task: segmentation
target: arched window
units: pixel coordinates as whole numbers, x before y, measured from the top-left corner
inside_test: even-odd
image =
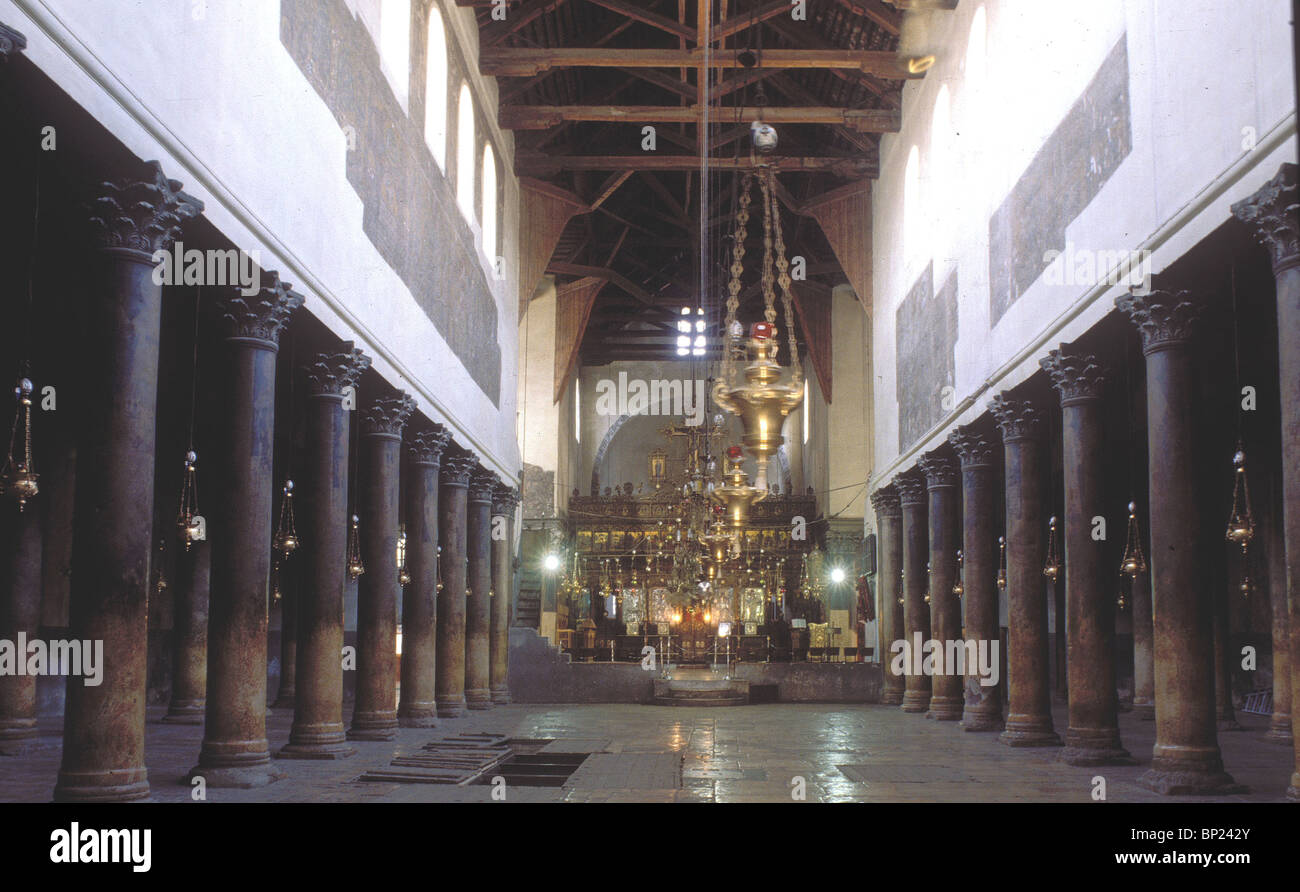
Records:
[[[480,217],[482,229],[483,251],[495,268],[497,252],[497,177],[494,153],[491,144],[485,144],[482,161],[482,192]]]
[[[445,172],[447,153],[448,94],[448,65],[446,39],[442,17],[438,9],[431,8],[429,17],[425,109],[424,137],[440,170]]]
[[[410,26],[411,11],[410,0],[383,0],[380,10],[380,54],[382,66],[392,86],[397,99],[404,109],[407,105],[409,92]]]
[[[474,147],[475,143],[474,114],[473,102],[470,89],[467,84],[462,84],[459,94],[457,134],[457,199],[463,213],[467,220],[472,221],[474,216],[475,156]]]

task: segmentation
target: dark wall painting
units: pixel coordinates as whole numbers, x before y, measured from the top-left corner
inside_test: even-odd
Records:
[[[943,417],[944,410],[944,389],[955,386],[955,346],[957,338],[957,312],[958,278],[955,268],[937,294],[933,286],[933,264],[928,264],[896,312],[897,353],[896,366],[896,391],[899,415],[899,452],[903,452]]]

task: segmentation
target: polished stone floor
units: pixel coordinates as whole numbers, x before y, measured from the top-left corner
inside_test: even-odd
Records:
[[[490,800],[494,787],[358,781],[366,770],[386,767],[396,755],[415,753],[432,740],[461,734],[494,733],[538,741],[543,750],[592,753],[562,787],[505,786],[505,801],[636,802],[791,802],[802,792],[805,801],[970,802],[992,801],[1091,802],[1095,776],[1105,777],[1108,802],[1169,801],[1134,784],[1150,759],[1155,724],[1125,713],[1120,718],[1124,743],[1140,762],[1132,767],[1075,768],[1056,761],[1057,749],[1012,749],[998,743],[995,734],[964,733],[956,724],[936,722],[889,707],[869,705],[770,704],[712,708],[623,705],[510,705],[446,721],[433,730],[403,729],[395,742],[356,742],[357,756],[328,762],[277,760],[285,780],[256,790],[208,789],[207,801],[395,801],[461,802]],[[1219,734],[1227,769],[1250,791],[1224,801],[1281,801],[1293,762],[1291,749],[1261,739],[1268,722],[1263,716],[1238,715],[1244,730]],[[192,797],[182,778],[194,764],[201,738],[201,727],[160,724],[161,710],[151,710],[147,736],[147,755],[154,801],[185,801]],[[41,723],[42,736],[26,755],[0,758],[0,801],[49,801],[58,767],[61,723],[55,718]],[[272,709],[268,723],[273,752],[287,741],[292,712]],[[1064,704],[1057,704],[1057,729],[1066,727]]]

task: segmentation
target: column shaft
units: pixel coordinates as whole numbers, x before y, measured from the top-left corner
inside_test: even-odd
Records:
[[[904,630],[902,605],[898,603],[902,592],[900,575],[902,568],[902,521],[901,504],[896,490],[891,486],[882,488],[872,495],[872,502],[876,509],[878,541],[878,567],[876,588],[878,603],[880,657],[884,673],[881,703],[888,705],[900,705],[903,701],[907,678],[891,656],[893,642],[903,640]]]
[[[491,605],[490,626],[490,683],[491,699],[494,704],[508,704],[510,700],[508,679],[510,607],[513,587],[513,569],[514,517],[518,500],[517,491],[503,486],[498,486],[494,492],[493,521],[495,530],[496,517],[500,517],[502,535],[493,534],[491,545],[492,584],[494,594]]]
[[[491,565],[490,558],[491,536],[491,500],[493,490],[498,481],[495,475],[477,467],[473,474],[468,495],[467,516],[467,563],[468,595],[466,617],[465,692],[466,704],[469,709],[488,709],[492,706],[490,686],[490,655]]]
[[[0,640],[12,641],[16,649],[20,634],[28,642],[39,635],[42,586],[42,532],[40,505],[29,502],[21,513],[16,504],[7,500],[0,508],[9,516],[5,532],[8,562],[4,569],[5,590],[0,595]],[[36,677],[25,672],[0,674],[0,755],[22,755],[37,737]],[[15,659],[25,664],[27,657],[25,652],[15,652]]]
[[[204,720],[207,682],[207,663],[211,551],[207,540],[194,541],[186,550],[183,540],[179,546],[177,562],[178,578],[173,588],[175,596],[173,637],[172,684],[168,712],[161,721],[180,724],[202,724]]]
[[[1293,745],[1289,627],[1282,522],[1280,512],[1271,510],[1269,520],[1269,538],[1266,544],[1272,621],[1272,655],[1273,711],[1266,739],[1288,746]]]
[[[412,580],[404,589],[402,618],[403,636],[399,724],[404,727],[436,727],[435,673],[439,530],[438,519],[439,481],[441,454],[450,438],[449,433],[436,425],[433,430],[419,432],[412,439],[410,468],[411,478],[406,484],[407,568]]]
[[[1134,654],[1134,686],[1133,711],[1142,720],[1155,720],[1154,681],[1154,656],[1151,581],[1149,571],[1141,571],[1133,578],[1131,590],[1132,626]]]
[[[921,475],[899,475],[894,484],[900,494],[902,510],[902,551],[904,598],[905,644],[903,666],[905,677],[905,689],[901,709],[906,712],[923,713],[928,709],[931,697],[931,677],[915,669],[924,660],[920,651],[931,636],[929,607],[925,602],[927,579],[925,567],[928,555],[928,534],[925,484]]]
[[[300,563],[303,559],[295,555],[288,558],[281,557],[279,567],[281,596],[280,653],[280,676],[278,692],[273,706],[277,708],[293,708],[296,695],[297,644],[298,624]]]
[[[931,635],[936,643],[936,666],[932,681],[932,693],[927,717],[943,721],[958,721],[964,709],[965,652],[961,628],[960,601],[952,592],[956,568],[957,535],[958,469],[956,462],[946,455],[929,453],[921,457],[920,464],[927,480],[929,543]]]
[[[437,713],[438,717],[456,717],[462,715],[466,707],[465,697],[467,545],[466,535],[467,513],[467,490],[473,459],[469,456],[459,454],[443,457],[439,495],[439,530],[443,587],[437,601],[436,692]]]

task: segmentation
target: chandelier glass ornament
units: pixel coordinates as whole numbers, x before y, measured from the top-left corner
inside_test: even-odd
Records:
[[[300,544],[296,530],[293,500],[294,482],[291,478],[286,480],[282,490],[282,499],[277,529],[273,539],[273,546],[283,557],[287,557],[296,551]]]
[[[24,511],[26,503],[39,493],[39,475],[35,472],[31,440],[32,434],[31,415],[33,384],[29,378],[21,376],[13,390],[17,403],[6,462],[0,476],[0,490],[16,500],[20,512]],[[15,461],[15,450],[21,450],[21,457]],[[20,443],[20,425],[22,430]]]
[[[1226,540],[1241,545],[1243,556],[1247,554],[1248,546],[1254,535],[1255,525],[1251,508],[1245,465],[1245,452],[1239,440],[1233,459],[1235,470],[1231,512],[1225,535]]]
[[[998,540],[999,544],[999,566],[996,583],[999,590],[1006,591],[1008,583],[1007,576],[1006,553],[1006,543],[1005,536],[1000,536]]]
[[[743,456],[740,447],[732,446],[727,449],[728,470],[724,476],[724,484],[714,488],[711,496],[724,507],[727,520],[732,530],[738,530],[745,526],[748,519],[750,506],[766,498],[769,492],[766,486],[749,486],[748,475],[742,468]]]
[[[197,453],[191,449],[185,456],[182,489],[176,524],[179,536],[188,552],[192,544],[200,539],[202,532],[202,526],[198,516],[196,477]]]
[[[757,461],[758,471],[755,487],[767,491],[767,463],[784,442],[781,430],[784,419],[803,399],[803,372],[794,335],[793,300],[790,291],[791,281],[775,191],[775,173],[770,166],[762,166],[743,176],[734,232],[726,317],[726,340],[722,370],[712,392],[715,403],[740,418],[744,430],[742,442],[747,453]],[[749,338],[743,339],[743,328],[737,318],[753,180],[759,180],[764,226],[764,248],[760,280],[765,320],[752,325]],[[779,346],[775,302],[779,285],[791,360],[791,374],[788,380],[777,360]]]
[[[1057,517],[1053,515],[1049,520],[1049,536],[1045,561],[1042,573],[1047,578],[1054,581],[1058,578],[1061,568],[1059,557],[1057,551]]]
[[[353,513],[351,517],[347,545],[347,570],[349,578],[355,580],[365,573],[365,569],[362,559],[359,538],[359,517]]]
[[[956,554],[957,560],[957,569],[955,581],[952,590],[952,594],[958,598],[961,598],[964,592],[964,556],[962,550],[957,550]]]
[[[1147,566],[1142,548],[1140,535],[1136,515],[1136,502],[1130,501],[1127,506],[1129,511],[1126,538],[1126,543],[1120,567],[1120,573],[1132,579],[1147,570]]]

